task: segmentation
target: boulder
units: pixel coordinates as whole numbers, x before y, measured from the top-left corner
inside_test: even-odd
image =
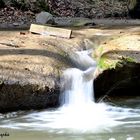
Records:
[[[36,23],[43,24],[54,24],[54,19],[52,15],[50,13],[46,12],[42,12],[36,15]]]
[[[113,97],[118,98],[116,97],[129,96],[139,96],[140,88],[139,90],[140,82],[140,72],[139,74],[140,66],[140,44],[140,35],[137,31],[137,33],[133,33],[128,30],[128,34],[120,33],[120,34],[113,37],[101,44],[99,46],[94,53],[94,56],[96,56],[98,60],[98,75],[95,81],[95,94],[96,98],[100,98],[100,100],[104,100]]]
[[[64,70],[68,68],[77,67],[72,61],[70,55],[77,50],[81,50],[84,44],[80,45],[82,40],[78,37],[70,38],[72,39],[61,38],[50,36],[40,35],[36,34],[32,34],[27,31],[18,32],[8,31],[1,31],[0,34],[1,38],[0,43],[0,112],[14,111],[21,110],[40,109],[44,109],[52,107],[57,107],[59,104],[60,92],[61,86],[60,79]]]
[[[60,82],[60,75],[62,74],[62,70],[73,66],[69,60],[67,60],[67,56],[63,50],[58,47],[53,46],[46,43],[47,38],[42,36],[29,34],[28,32],[7,32],[0,32],[1,39],[0,44],[0,102],[0,112],[12,111],[17,110],[38,109],[59,106]],[[48,40],[51,40],[51,38],[48,37]]]

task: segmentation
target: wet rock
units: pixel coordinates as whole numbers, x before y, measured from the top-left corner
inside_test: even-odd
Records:
[[[139,94],[140,92],[140,72],[139,74],[140,68],[140,64],[138,63],[130,62],[126,62],[122,64],[122,67],[118,66],[117,65],[115,69],[112,69],[104,70],[96,79],[94,83],[95,91],[95,96],[98,102],[107,101],[111,101],[110,99],[124,98],[127,97],[140,96]]]
[[[4,32],[0,32],[1,39],[0,44],[0,102],[0,112],[12,111],[16,110],[39,109],[58,106],[59,102],[60,86],[60,82],[59,78],[62,73],[62,70],[72,66],[71,62],[67,58],[67,56],[63,50],[54,46],[46,44],[46,36],[44,41],[43,36],[33,35],[27,32],[24,36],[18,32]],[[17,47],[11,47],[11,43],[19,45]],[[50,40],[49,36],[47,40]]]
[[[54,19],[52,15],[50,13],[46,12],[42,12],[36,15],[36,23],[43,24],[54,24]]]
[[[127,96],[139,96],[140,76],[139,69],[140,71],[140,53],[139,49],[140,49],[139,45],[140,37],[139,33],[128,33],[126,34],[122,34],[112,37],[112,39],[106,40],[106,42],[99,45],[95,52],[95,57],[97,54],[98,60],[98,75],[95,81],[95,94],[96,98],[100,98],[100,100],[104,100],[110,98],[112,95],[115,99],[115,97],[120,96],[118,97]]]

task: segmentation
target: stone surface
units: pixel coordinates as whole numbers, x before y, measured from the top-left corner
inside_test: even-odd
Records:
[[[59,102],[60,84],[59,78],[62,70],[73,66],[67,59],[64,51],[61,49],[54,46],[48,45],[46,43],[43,36],[29,34],[28,32],[23,33],[17,32],[0,32],[0,90],[0,112],[16,110],[23,109],[30,109],[45,108],[53,106],[57,106]]]
[[[54,23],[54,19],[52,15],[50,13],[46,12],[42,12],[36,15],[36,23],[43,24],[53,24]]]
[[[63,70],[72,67],[77,67],[85,69],[82,64],[80,65],[74,62],[75,60],[75,51],[79,51],[87,49],[94,49],[93,57],[97,60],[98,68],[100,68],[96,70],[95,89],[95,95],[96,99],[97,99],[112,95],[116,96],[121,94],[122,95],[132,95],[127,92],[134,93],[130,91],[132,91],[139,88],[140,84],[139,77],[140,77],[139,73],[140,67],[139,63],[140,61],[139,45],[140,35],[140,28],[137,26],[134,27],[130,26],[112,26],[110,27],[106,26],[102,26],[97,28],[83,28],[73,29],[72,35],[72,39],[68,39],[46,36],[36,35],[25,32],[16,32],[8,31],[0,32],[0,112],[5,111],[19,110],[26,109],[35,109],[53,107],[57,106],[59,104],[60,86],[60,78]],[[135,94],[140,95],[136,91]]]
[[[96,57],[98,61],[98,75],[96,81],[95,79],[95,84],[96,98],[100,97],[100,100],[108,100],[112,96],[115,98],[125,96],[139,96],[140,76],[139,72],[140,68],[140,32],[139,28],[137,28],[127,27],[125,30],[125,28],[116,35],[109,37],[104,40],[104,42],[100,43],[98,48],[96,49],[94,53],[94,57]],[[127,28],[127,34],[125,31]]]
[[[16,31],[0,31],[0,91],[0,112],[19,110],[36,109],[43,109],[51,107],[55,107],[59,105],[59,98],[61,85],[60,82],[60,78],[62,74],[63,70],[72,67],[77,67],[70,58],[71,54],[78,50],[82,50],[84,47],[83,36],[78,32],[74,31],[71,39],[67,39],[54,37],[49,36],[32,34],[27,31],[20,31],[22,32]]]

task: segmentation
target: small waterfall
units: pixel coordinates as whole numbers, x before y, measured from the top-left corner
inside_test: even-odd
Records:
[[[71,60],[79,69],[86,70],[89,68],[94,67],[96,67],[96,62],[90,57],[90,53],[91,54],[93,50],[84,50],[84,51],[70,52],[70,56],[69,56]]]
[[[86,74],[89,72],[87,71],[82,71],[78,69],[74,68],[73,69],[69,69],[65,71],[63,77],[64,87],[64,91],[62,95],[62,101],[61,101],[63,105],[68,106],[83,106],[89,103],[93,102],[94,98],[93,97],[93,75],[91,78],[91,74]],[[91,72],[91,73],[94,72],[95,67]],[[90,77],[90,81],[89,78],[89,76]]]
[[[61,80],[63,86],[62,90],[61,103],[62,103],[61,107],[55,110],[36,112],[26,115],[18,119],[10,119],[7,123],[3,122],[0,127],[7,128],[21,129],[22,128],[29,129],[34,130],[32,129],[39,130],[46,130],[50,132],[59,133],[96,133],[106,132],[110,131],[111,133],[112,128],[121,125],[128,125],[140,123],[139,120],[133,121],[132,118],[140,118],[140,110],[133,111],[133,109],[129,108],[124,108],[112,106],[108,105],[104,103],[98,103],[98,104],[94,102],[94,89],[93,85],[94,74],[96,67],[96,62],[91,59],[89,55],[84,53],[84,56],[79,53],[78,57],[81,61],[77,60],[80,65],[87,69],[86,70],[82,70],[75,68],[70,68],[65,71]],[[86,61],[83,61],[83,59],[90,60],[90,63],[86,64]],[[25,122],[21,121],[19,120],[25,120]]]
[[[90,60],[90,68],[89,66],[89,62],[88,64],[87,70],[82,70],[75,68],[71,68],[64,71],[63,76],[61,80],[63,85],[62,94],[60,100],[62,104],[60,108],[59,107],[59,112],[60,114],[56,117],[55,115],[55,118],[52,123],[49,124],[49,127],[56,129],[61,129],[65,130],[66,129],[70,129],[74,131],[79,130],[82,132],[89,131],[97,131],[102,128],[103,129],[105,129],[104,126],[112,126],[116,125],[115,121],[110,119],[111,118],[107,117],[107,111],[106,113],[107,108],[105,104],[96,104],[94,101],[94,82],[93,84],[94,77],[94,73],[96,69],[96,62],[93,60],[91,58],[88,54],[85,54],[86,51],[81,53],[84,54],[83,56],[81,54],[76,52],[78,54],[80,54],[79,57],[80,59],[77,60],[78,63],[81,62],[81,66],[87,66],[85,63],[87,61],[81,61],[83,58],[80,58],[83,57],[84,56],[84,58],[85,59]]]
[[[73,53],[72,57],[75,63],[79,64],[80,68],[81,67],[88,70],[82,70],[75,68],[71,68],[64,71],[63,76],[61,82],[63,86],[61,98],[60,102],[61,102],[63,106],[68,106],[66,107],[75,106],[73,107],[81,106],[79,107],[89,104],[94,101],[94,91],[93,84],[94,74],[96,67],[96,61],[95,61],[88,55],[93,51],[89,50],[88,51],[84,51],[78,52]],[[74,57],[75,56],[77,57]]]

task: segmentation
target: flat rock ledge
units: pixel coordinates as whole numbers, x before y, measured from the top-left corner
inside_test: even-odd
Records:
[[[129,27],[127,33],[121,31],[121,33],[107,40],[103,43],[99,45],[99,46],[94,53],[95,56],[99,57],[98,62],[98,66],[100,73],[95,81],[95,87],[96,95],[95,93],[96,98],[101,98],[98,100],[107,100],[113,97],[116,98],[139,96],[140,91],[139,87],[140,85],[140,72],[139,74],[140,68],[140,31],[138,27],[136,31],[134,31],[134,28]],[[133,32],[129,32],[132,31],[133,29]]]
[[[37,35],[33,35],[27,32],[9,32],[11,31],[5,32],[0,32],[0,71],[0,112],[4,112],[17,110],[36,109],[41,109],[58,106],[59,102],[60,84],[60,75],[62,72],[62,70],[72,66],[72,65],[69,61],[68,62],[64,51],[59,48],[46,44],[44,37]]]

